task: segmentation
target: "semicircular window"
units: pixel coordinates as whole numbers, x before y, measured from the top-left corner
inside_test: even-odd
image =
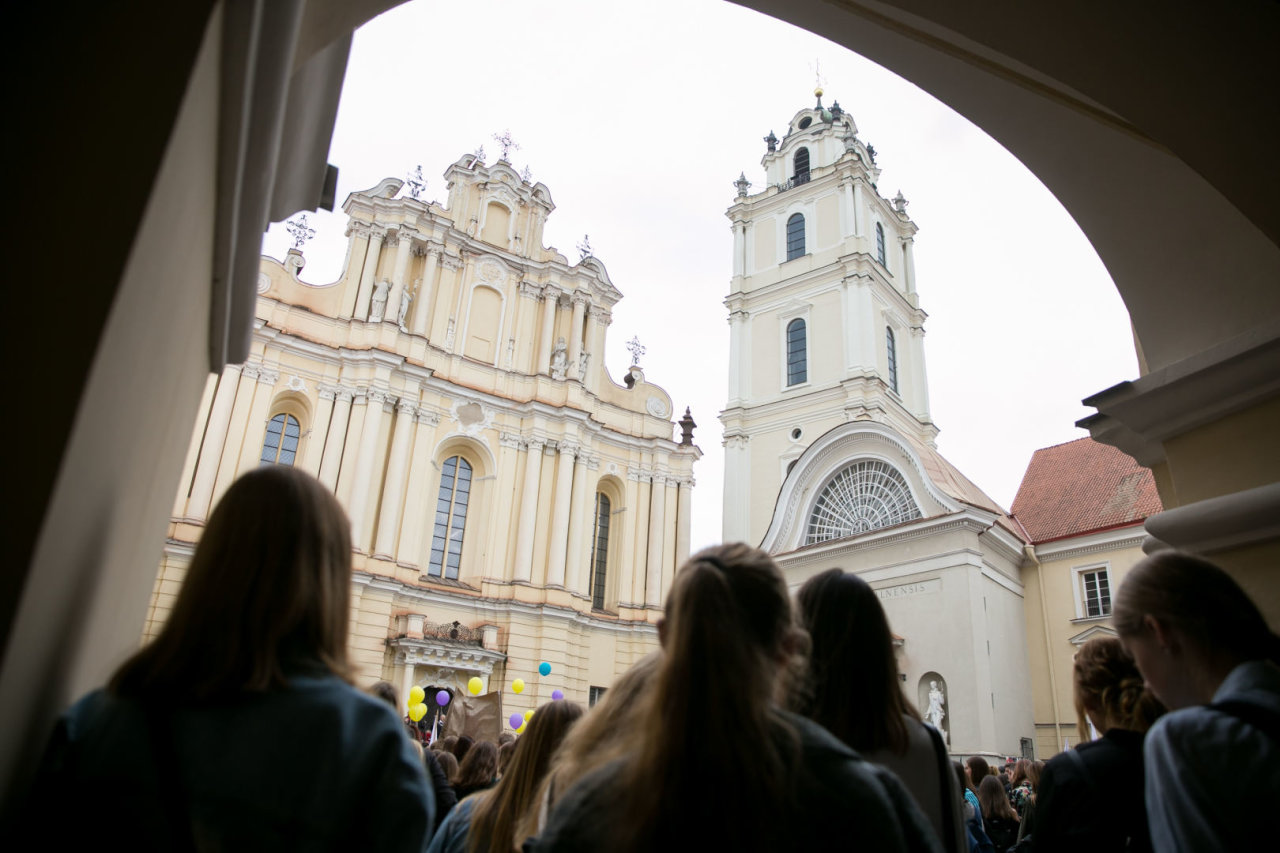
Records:
[[[886,463],[874,460],[862,460],[851,464],[838,472],[822,490],[809,521],[805,545],[858,534],[920,518],[922,514],[900,472]]]

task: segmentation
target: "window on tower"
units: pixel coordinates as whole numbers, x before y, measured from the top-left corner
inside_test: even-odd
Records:
[[[797,213],[788,218],[786,231],[787,261],[803,256],[805,252],[805,222],[803,214]]]
[[[298,420],[289,414],[281,413],[272,417],[268,423],[260,457],[260,464],[294,465],[300,437],[300,425]]]
[[[877,259],[881,265],[887,267],[887,263],[886,248],[884,230],[882,224],[877,221],[875,230],[876,234],[876,243]]]
[[[810,156],[807,148],[801,147],[795,153],[793,162],[794,168],[793,180],[796,185],[809,181],[810,165]]]
[[[597,492],[596,497],[592,538],[591,543],[592,549],[590,565],[590,591],[593,609],[600,610],[604,608],[611,509],[610,499],[603,492]]]
[[[443,463],[428,569],[428,575],[455,580],[458,576],[472,476],[472,466],[462,456],[452,456]]]
[[[805,321],[801,319],[794,319],[786,326],[787,385],[791,386],[807,382],[807,333]]]
[[[892,389],[895,393],[899,392],[898,372],[897,367],[895,335],[891,327],[886,326],[886,350],[889,384]]]

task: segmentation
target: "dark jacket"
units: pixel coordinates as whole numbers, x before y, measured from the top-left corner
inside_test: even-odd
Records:
[[[1091,853],[1108,853],[1127,850],[1141,853],[1152,850],[1144,801],[1143,734],[1111,728],[1101,739],[1081,744],[1075,749],[1075,758],[1067,752],[1050,760],[1043,771],[1036,804],[1036,824],[1033,840],[1037,853],[1087,850]]]

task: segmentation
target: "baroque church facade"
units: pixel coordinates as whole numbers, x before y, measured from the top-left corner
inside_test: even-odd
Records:
[[[237,474],[263,463],[296,464],[332,488],[351,517],[354,551],[351,651],[362,682],[442,686],[460,693],[474,676],[515,709],[533,708],[557,689],[585,704],[658,643],[655,624],[676,568],[689,553],[692,468],[699,456],[687,411],[676,437],[672,399],[633,364],[620,385],[610,377],[603,359],[612,309],[621,296],[600,260],[587,254],[577,264],[542,243],[543,227],[554,206],[547,186],[521,178],[505,159],[489,165],[469,154],[447,168],[448,202],[427,202],[392,178],[346,199],[348,254],[337,281],[313,285],[300,276],[306,260],[298,249],[261,261],[252,348],[248,360],[209,378],[185,464],[146,626],[148,637],[164,622],[211,507]],[[536,675],[542,661],[552,664],[550,678]],[[511,688],[516,678],[528,684],[520,697]]]
[[[859,573],[877,590],[895,635],[903,687],[922,713],[933,710],[952,753],[1030,754],[1035,738],[1021,576],[1026,538],[1016,521],[936,451],[922,342],[926,315],[917,296],[912,247],[916,229],[901,193],[891,200],[879,192],[875,151],[859,138],[853,118],[835,103],[826,109],[817,90],[817,104],[794,114],[783,137],[766,136],[764,189],[753,193],[744,174],[727,215],[733,226],[733,264],[728,306],[731,353],[727,408],[721,413],[725,445],[724,539],[757,543],[776,557],[794,591],[808,578],[834,566]]]

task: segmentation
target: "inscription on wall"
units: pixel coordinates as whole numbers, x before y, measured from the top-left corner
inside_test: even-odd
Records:
[[[935,593],[940,590],[941,582],[937,578],[924,581],[876,589],[877,596],[882,600],[893,600],[918,595]]]

